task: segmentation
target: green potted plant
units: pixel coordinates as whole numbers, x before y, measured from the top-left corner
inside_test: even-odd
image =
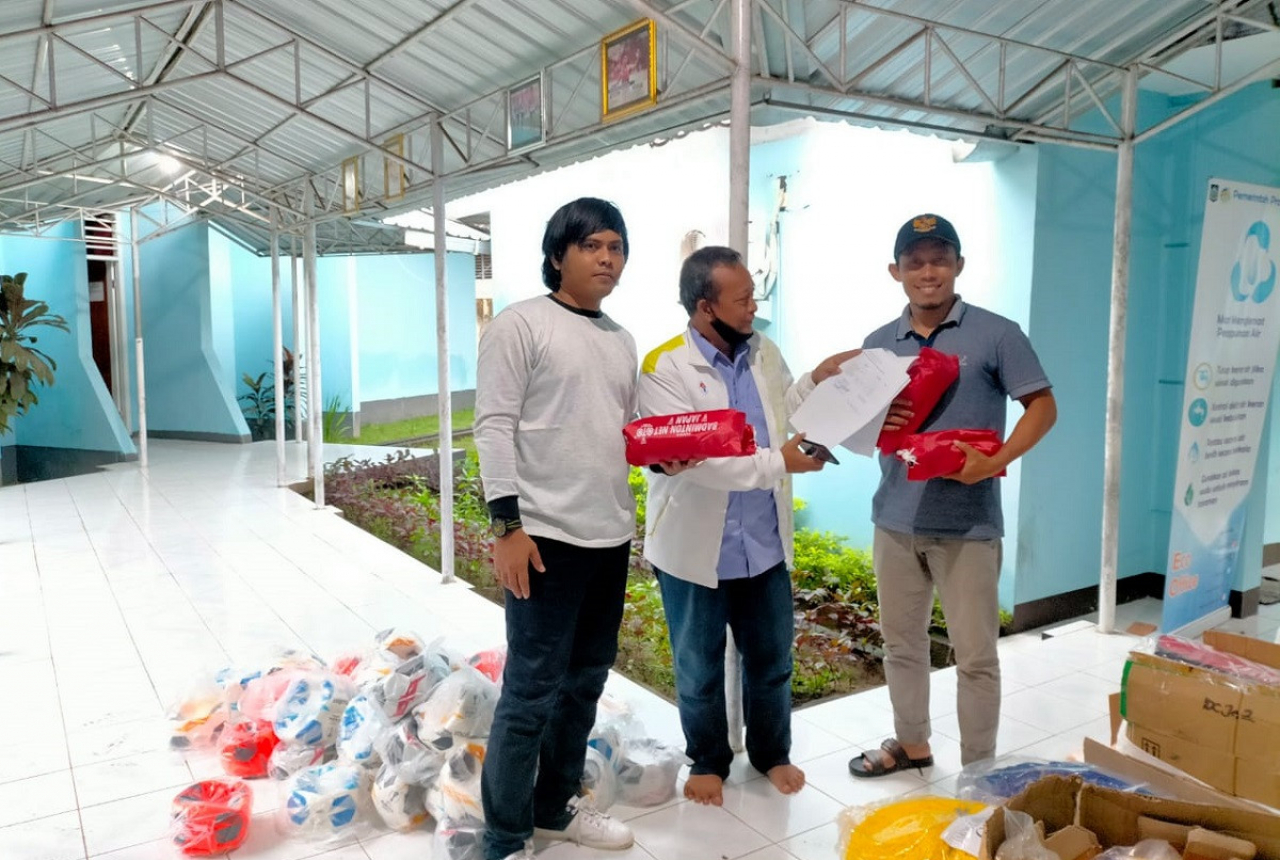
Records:
[[[20,273],[14,276],[0,275],[0,437],[8,432],[14,419],[23,414],[39,402],[36,390],[38,384],[52,387],[57,366],[53,358],[35,346],[38,340],[33,330],[42,326],[69,332],[68,324],[62,316],[50,313],[46,302],[28,299],[23,295],[27,273]]]

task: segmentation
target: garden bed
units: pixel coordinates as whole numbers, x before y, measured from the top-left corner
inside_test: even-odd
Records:
[[[869,553],[850,548],[837,536],[800,527],[796,532],[794,582],[796,627],[793,699],[796,706],[884,684],[874,578]],[[440,566],[438,459],[415,459],[401,452],[381,462],[340,460],[326,472],[326,498],[352,522],[438,570]],[[642,557],[642,539],[635,540],[633,547],[616,670],[674,701],[674,680],[669,641],[657,582]],[[455,573],[483,596],[501,605],[506,594],[495,582],[491,564],[492,544],[477,462],[473,454],[455,465]],[[640,470],[632,470],[631,485],[636,498],[642,536],[647,485]],[[946,665],[949,648],[935,648],[935,665]]]

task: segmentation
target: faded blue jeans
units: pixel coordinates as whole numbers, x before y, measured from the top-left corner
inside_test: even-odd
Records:
[[[747,753],[752,766],[763,773],[776,766],[790,763],[791,729],[791,679],[793,664],[794,615],[790,575],[784,563],[754,577],[721,581],[717,589],[697,585],[663,572],[657,572],[669,629],[674,662],[678,707],[692,774],[714,774],[727,779],[734,754],[729,744],[726,708],[724,663],[727,627],[732,630],[741,658]]]
[[[521,849],[536,827],[563,829],[572,819],[566,805],[581,787],[588,735],[595,722],[597,704],[616,656],[631,543],[609,548],[585,548],[535,536],[545,573],[530,569],[530,598],[520,600],[507,593],[505,603],[508,652],[502,689],[490,735],[482,776],[482,797],[486,823],[484,850],[486,860],[499,860]]]

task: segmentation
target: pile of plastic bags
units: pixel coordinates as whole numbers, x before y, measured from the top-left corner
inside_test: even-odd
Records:
[[[242,844],[249,828],[251,795],[242,779],[270,778],[280,784],[283,801],[275,823],[287,835],[327,842],[381,826],[405,832],[435,820],[435,857],[457,860],[479,858],[484,819],[481,802],[480,777],[506,657],[502,649],[484,651],[465,659],[447,652],[440,642],[428,644],[412,632],[390,628],[377,634],[371,646],[327,663],[314,655],[291,650],[250,671],[223,670],[207,679],[171,709],[171,746],[180,750],[216,750],[229,779],[189,787],[183,794],[236,797],[234,845]],[[633,805],[659,804],[673,796],[679,767],[687,761],[682,753],[643,736],[643,729],[623,707],[606,703],[588,749],[583,783],[602,810],[617,800]],[[229,839],[211,839],[199,822],[221,813],[205,805],[175,804],[172,833],[176,845],[191,855],[225,853]]]

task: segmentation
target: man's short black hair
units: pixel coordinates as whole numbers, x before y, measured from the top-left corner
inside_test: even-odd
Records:
[[[558,291],[561,284],[561,273],[552,263],[562,261],[569,245],[580,243],[593,234],[608,230],[616,232],[622,238],[624,258],[629,256],[629,245],[625,223],[620,211],[614,204],[598,198],[583,197],[561,206],[548,221],[542,243],[544,258],[542,266],[543,283],[553,292]]]
[[[742,255],[732,248],[721,246],[707,246],[697,250],[686,259],[681,267],[679,286],[681,303],[692,318],[697,308],[697,302],[703,298],[713,302],[715,298],[715,289],[711,274],[717,266],[733,266],[742,264]]]

